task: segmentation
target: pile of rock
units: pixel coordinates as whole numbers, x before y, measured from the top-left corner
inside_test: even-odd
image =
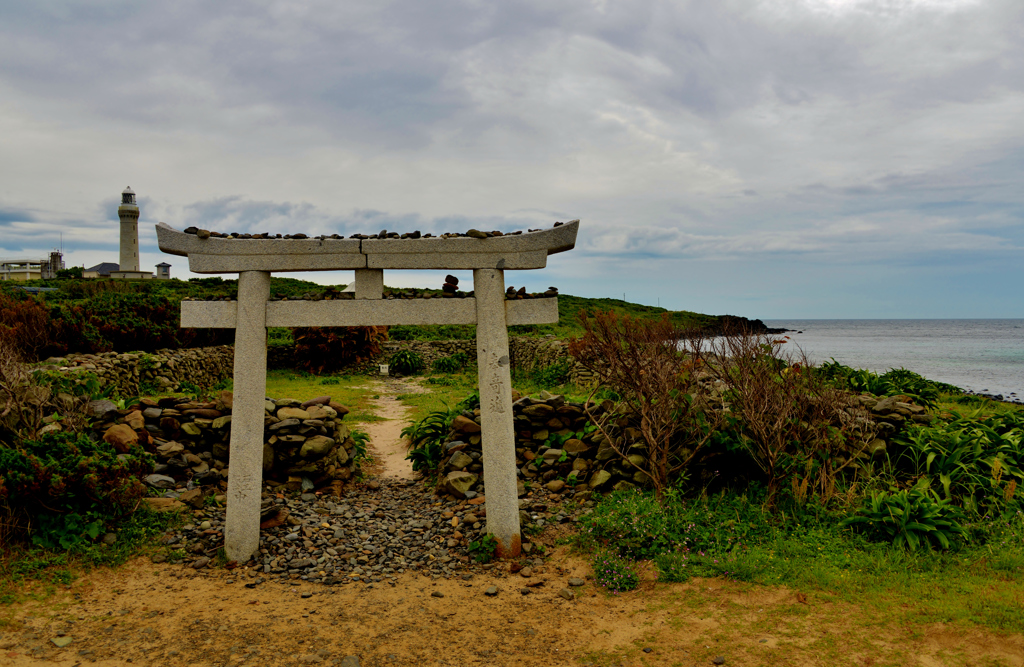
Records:
[[[141,399],[139,403],[121,410],[109,401],[93,401],[90,406],[97,421],[93,424],[99,435],[122,453],[136,442],[156,456],[157,463],[154,473],[145,480],[152,487],[168,489],[195,484],[203,486],[218,485],[228,478],[232,398],[231,392],[223,392],[216,401],[204,402],[181,398]],[[295,487],[318,488],[350,479],[358,472],[357,445],[343,419],[348,409],[324,396],[302,402],[295,399],[267,399],[265,405],[263,459],[264,478]]]
[[[590,423],[583,403],[567,402],[563,396],[542,392],[539,397],[522,396],[513,391],[513,410],[520,497],[530,489],[543,486],[547,492],[558,494],[571,492],[580,500],[588,499],[593,491],[604,492],[646,485],[649,480],[638,468],[616,452],[602,434]],[[483,470],[479,416],[480,410],[462,412],[452,423],[453,434],[445,446],[445,458],[442,463],[443,473],[439,491],[460,498],[472,498],[483,491]],[[590,404],[590,411],[596,418],[615,407],[610,401]],[[638,430],[627,428],[625,435],[638,443],[640,449]],[[629,458],[642,467],[645,461],[640,453],[631,453]]]

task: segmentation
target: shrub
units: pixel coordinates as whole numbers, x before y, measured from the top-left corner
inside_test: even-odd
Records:
[[[780,349],[785,340],[757,334],[742,334],[719,337],[711,346],[719,362],[707,365],[711,374],[726,386],[724,397],[730,409],[729,425],[736,445],[748,453],[765,475],[770,503],[778,489],[793,486],[801,496],[810,489],[827,500],[834,494],[839,473],[853,463],[875,437],[876,427],[866,421],[857,422],[847,410],[850,406],[850,395],[831,384],[826,377],[813,371],[805,357],[787,357]],[[791,483],[801,474],[805,477],[796,484]]]
[[[104,526],[132,512],[147,490],[138,478],[152,471],[153,459],[137,445],[121,456],[109,443],[93,441],[83,434],[56,432],[45,434],[37,440],[26,440],[18,447],[0,446],[0,501],[21,529],[28,529],[34,519],[37,523],[32,532],[33,543],[50,548],[72,548],[88,536],[94,536]]]
[[[351,363],[356,363],[370,359],[381,353],[381,345],[387,338],[387,327],[377,326],[369,327],[312,327],[291,329],[295,344],[294,363],[300,368],[318,375],[326,371],[333,372]]]
[[[4,340],[6,349],[11,350],[20,358],[38,359],[40,352],[46,350],[50,345],[52,330],[50,320],[49,310],[35,298],[19,290],[0,289],[0,337]]]
[[[469,362],[469,356],[463,352],[458,352],[452,355],[435,360],[433,367],[435,371],[448,374],[462,371]]]
[[[639,422],[639,431],[648,449],[642,464],[630,462],[648,475],[659,501],[675,477],[682,473],[714,435],[721,420],[721,412],[710,407],[708,394],[700,384],[698,372],[703,365],[702,337],[678,330],[667,317],[655,321],[621,316],[613,312],[599,312],[590,317],[583,315],[580,320],[585,335],[569,343],[569,351],[584,367],[594,372],[599,381],[591,397],[603,387],[611,387],[619,394],[625,407]],[[608,410],[600,421],[588,407],[588,415],[617,453],[625,459],[630,445],[609,433],[609,425],[622,416]]]
[[[639,577],[634,563],[621,557],[610,551],[599,551],[592,558],[592,566],[596,582],[600,586],[604,587],[609,593],[620,593],[636,589],[639,584]]]
[[[413,375],[422,369],[424,365],[422,355],[412,350],[400,350],[391,356],[389,363],[389,370],[395,372],[405,375]]]

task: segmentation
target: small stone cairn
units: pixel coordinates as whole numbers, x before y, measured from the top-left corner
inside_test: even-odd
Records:
[[[141,399],[138,404],[121,410],[109,401],[93,401],[90,406],[97,420],[93,427],[121,453],[137,442],[157,458],[155,472],[144,480],[150,486],[170,490],[182,486],[216,487],[228,478],[232,398],[231,392],[223,391],[216,401],[198,401],[182,398]],[[265,403],[263,459],[264,479],[299,487],[322,487],[348,480],[357,474],[356,444],[343,420],[349,410],[326,395],[303,402],[295,399],[267,399]],[[200,493],[200,501],[207,493]]]

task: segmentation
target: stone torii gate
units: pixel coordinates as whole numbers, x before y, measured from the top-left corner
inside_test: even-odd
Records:
[[[486,490],[487,531],[495,537],[500,556],[517,556],[520,552],[520,532],[507,326],[558,322],[558,299],[505,300],[504,270],[545,268],[548,255],[573,249],[580,221],[576,220],[549,229],[497,236],[402,239],[268,238],[264,235],[242,239],[203,232],[183,233],[161,222],[156,226],[160,250],[170,254],[188,257],[190,270],[196,273],[238,273],[237,302],[182,301],[180,325],[184,328],[235,328],[233,419],[231,427],[225,542],[226,557],[242,563],[258,551],[266,381],[267,327],[476,324],[483,455]],[[473,270],[475,298],[383,299],[383,269]],[[355,269],[355,300],[270,301],[271,272]]]

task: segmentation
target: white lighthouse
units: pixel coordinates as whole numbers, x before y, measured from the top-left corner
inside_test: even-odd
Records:
[[[139,256],[138,231],[139,209],[136,202],[136,196],[129,186],[122,193],[122,201],[118,211],[120,223],[120,256],[119,269],[121,273],[139,272]]]
[[[126,187],[122,193],[122,200],[118,210],[120,225],[120,259],[118,270],[110,272],[110,277],[116,279],[147,279],[152,278],[152,272],[140,272],[138,229],[138,222],[140,214],[135,194],[130,187]]]

